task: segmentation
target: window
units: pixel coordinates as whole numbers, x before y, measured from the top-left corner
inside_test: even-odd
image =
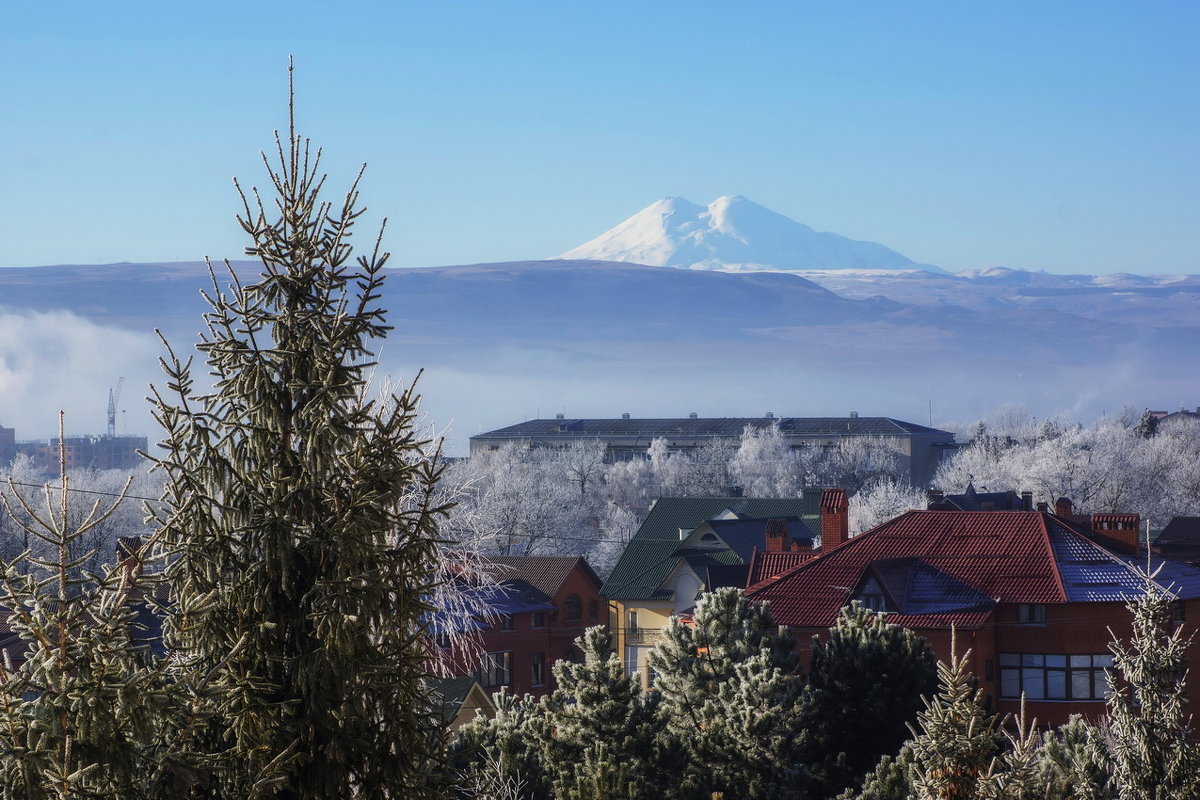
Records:
[[[636,610],[631,610],[627,612],[628,621],[627,628],[629,632],[634,633],[639,632],[638,613]]]
[[[483,665],[477,676],[481,685],[486,688],[493,688],[510,685],[511,681],[512,659],[512,651],[489,653],[485,655]]]
[[[1111,667],[1114,661],[1110,654],[1096,655],[1025,654],[1001,653],[999,657],[1000,671],[1000,696],[1007,698],[1019,698],[1022,691],[1029,700],[1105,700],[1110,690],[1106,669]]]
[[[1176,601],[1171,604],[1172,617],[1172,621],[1176,626],[1183,624],[1186,620],[1185,607],[1183,601]]]
[[[567,597],[564,603],[564,615],[566,621],[580,621],[582,617],[582,603],[580,598],[577,594],[572,594]]]
[[[599,610],[598,601],[594,598],[588,602],[588,616],[590,620],[595,621],[599,619]]]
[[[531,685],[535,687],[544,685],[545,681],[545,654],[540,652],[532,654],[531,667]]]
[[[500,630],[507,631],[512,631],[515,627],[515,617],[511,614],[501,614],[498,619],[495,627]]]
[[[545,612],[538,611],[540,612],[533,612],[532,617],[532,628],[536,629],[545,628],[546,618]]]
[[[886,612],[891,610],[888,603],[882,587],[874,576],[869,576],[863,583],[859,592],[855,598],[865,607],[877,612]]]
[[[1046,606],[1041,604],[1019,604],[1017,608],[1017,622],[1024,624],[1040,624],[1045,623],[1046,615]]]

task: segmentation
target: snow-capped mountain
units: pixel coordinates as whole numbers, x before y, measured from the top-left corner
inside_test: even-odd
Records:
[[[675,196],[659,200],[591,241],[562,254],[558,259],[617,261],[659,266],[732,271],[833,269],[841,268],[943,271],[935,267],[918,264],[901,254],[875,242],[853,240],[833,233],[819,232],[738,195],[719,197],[705,207]]]

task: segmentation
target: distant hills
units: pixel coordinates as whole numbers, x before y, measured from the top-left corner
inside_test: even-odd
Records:
[[[1062,412],[1088,416],[1129,403],[1168,407],[1199,404],[1194,377],[1200,365],[1200,277],[1058,276],[1009,269],[943,274],[917,270],[707,271],[608,261],[549,260],[390,270],[381,301],[395,330],[383,344],[381,373],[412,375],[423,366],[426,409],[441,427],[452,423],[451,442],[539,414],[673,416],[745,416],[770,410],[779,415],[886,415],[923,423],[967,422],[1004,403],[1024,404],[1040,416]],[[85,402],[82,412],[97,417],[83,429],[101,430],[105,389],[125,374],[133,414],[140,384],[161,379],[153,355],[161,351],[153,327],[186,349],[202,327],[200,291],[211,286],[202,263],[0,268],[0,424],[27,428],[52,409]],[[62,355],[82,348],[87,354],[63,376]],[[245,279],[258,270],[252,262],[234,264]]]
[[[940,268],[918,264],[901,254],[875,242],[853,240],[833,233],[820,232],[740,196],[721,196],[705,207],[675,196],[659,200],[592,240],[562,254],[560,259],[612,261],[696,269],[744,271],[768,269],[793,270],[854,268],[895,270],[916,269],[942,273]]]

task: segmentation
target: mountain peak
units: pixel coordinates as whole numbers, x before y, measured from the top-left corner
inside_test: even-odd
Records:
[[[739,195],[722,195],[704,207],[678,196],[660,199],[594,239],[557,257],[561,259],[618,261],[696,269],[766,269],[789,270],[853,268],[862,269],[916,269],[921,267],[906,257],[877,243],[852,240],[832,233],[821,233]]]

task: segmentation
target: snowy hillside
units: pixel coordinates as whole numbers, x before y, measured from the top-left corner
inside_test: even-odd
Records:
[[[918,269],[942,272],[937,268],[919,264],[876,242],[858,241],[831,233],[819,232],[738,195],[719,197],[705,208],[682,198],[667,198],[657,201],[600,236],[559,256],[559,259],[613,261],[697,269],[736,271],[771,269],[792,270],[856,268],[897,270]]]

